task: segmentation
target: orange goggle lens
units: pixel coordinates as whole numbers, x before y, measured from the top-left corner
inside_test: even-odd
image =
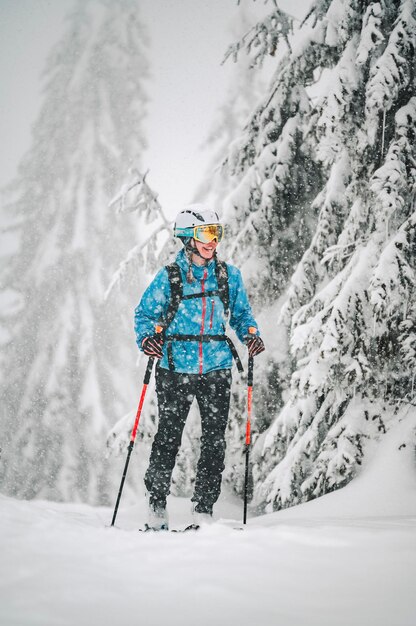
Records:
[[[219,224],[211,224],[213,225],[198,226],[194,228],[194,233],[193,235],[194,239],[202,243],[209,243],[215,239],[217,239],[218,244],[222,240],[223,236],[223,226]]]

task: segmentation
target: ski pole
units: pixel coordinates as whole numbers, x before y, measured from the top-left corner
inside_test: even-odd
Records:
[[[130,442],[128,447],[128,451],[120,486],[115,507],[111,524],[111,526],[114,526],[122,493],[131,455],[134,445],[137,433],[140,418],[148,385],[150,380],[154,362],[154,357],[149,357],[147,366],[143,382],[143,385],[135,420],[131,434]],[[162,327],[156,326],[156,332],[159,333],[162,331]]]
[[[245,453],[246,457],[245,462],[245,472],[244,497],[243,524],[246,524],[247,518],[248,490],[249,466],[249,456],[251,440],[251,426],[252,404],[253,381],[254,357],[249,356],[248,361],[247,395],[247,415],[245,441]]]

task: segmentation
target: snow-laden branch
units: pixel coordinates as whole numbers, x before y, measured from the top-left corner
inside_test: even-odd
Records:
[[[243,49],[249,56],[253,49],[257,49],[253,59],[253,66],[261,65],[266,55],[274,56],[278,45],[281,39],[284,40],[289,50],[291,50],[289,36],[293,31],[293,18],[286,13],[282,11],[276,6],[275,10],[268,16],[253,26],[240,40],[229,47],[222,62],[224,64],[231,55],[235,63],[237,61],[239,52]]]
[[[142,260],[142,254],[146,249],[150,242],[155,241],[157,235],[165,230],[165,226],[161,225],[143,242],[132,248],[128,253],[126,257],[120,264],[113,276],[103,298],[107,300],[116,285],[120,285],[124,278],[128,273],[132,265],[135,265]]]
[[[107,300],[115,287],[120,284],[129,272],[139,265],[148,269],[149,262],[157,259],[163,250],[159,250],[159,254],[155,252],[157,236],[164,232],[170,235],[171,225],[166,217],[156,194],[146,181],[147,171],[143,176],[136,169],[130,169],[129,173],[130,177],[109,204],[110,208],[114,208],[117,213],[125,213],[138,212],[146,224],[156,223],[156,226],[145,240],[140,242],[129,251],[126,257],[120,264],[113,276],[103,298]]]
[[[132,179],[122,185],[119,191],[109,204],[109,208],[115,208],[117,213],[124,213],[137,211],[149,215],[156,212],[166,227],[170,228],[170,223],[166,218],[162,207],[158,199],[158,194],[156,194],[146,182],[148,171],[143,175],[138,172],[138,170],[132,168],[128,171]]]

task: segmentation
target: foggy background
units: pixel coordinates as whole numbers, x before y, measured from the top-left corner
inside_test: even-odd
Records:
[[[149,180],[158,193],[166,212],[172,217],[192,198],[194,190],[203,177],[209,154],[201,150],[201,145],[210,126],[235,66],[231,59],[221,66],[227,47],[234,42],[232,29],[243,7],[257,21],[272,11],[272,2],[244,0],[237,6],[237,0],[141,0],[139,18],[147,30],[149,41],[150,78],[147,89],[150,100],[145,128],[148,148],[142,160],[150,171]],[[0,135],[3,143],[0,158],[0,189],[14,177],[19,160],[29,146],[31,126],[37,115],[42,99],[40,78],[48,53],[64,32],[65,16],[77,3],[73,0],[0,0]],[[298,17],[303,17],[311,0],[284,0],[278,4]]]

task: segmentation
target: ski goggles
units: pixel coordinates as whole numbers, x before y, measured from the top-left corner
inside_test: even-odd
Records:
[[[176,229],[174,234],[179,237],[189,237],[193,238],[197,241],[203,243],[209,243],[215,239],[216,239],[218,243],[222,240],[224,232],[224,227],[220,224],[212,224],[208,225],[204,225],[186,228]]]

